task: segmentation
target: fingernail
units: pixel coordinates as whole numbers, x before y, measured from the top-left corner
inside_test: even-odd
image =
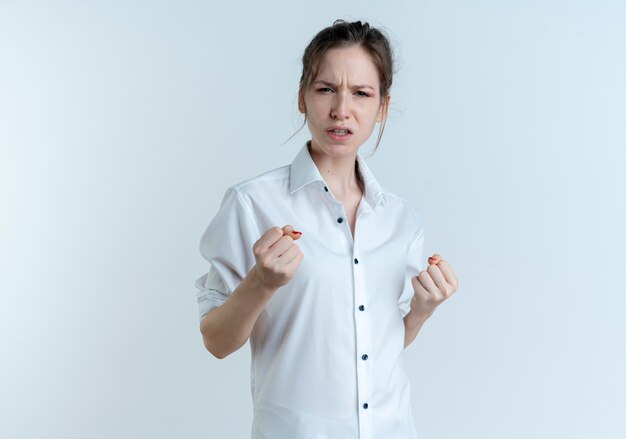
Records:
[[[291,233],[298,234],[302,234],[302,233],[298,231],[294,231]]]

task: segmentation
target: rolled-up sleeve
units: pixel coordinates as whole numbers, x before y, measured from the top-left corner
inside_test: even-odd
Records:
[[[224,303],[228,297],[228,289],[219,275],[212,265],[211,265],[208,272],[198,279],[196,281],[195,285],[197,289],[197,295],[199,315],[200,322],[205,317],[208,312]]]
[[[255,264],[255,260],[252,247],[261,236],[248,204],[233,186],[226,190],[217,214],[210,223],[201,238],[199,247],[201,255],[209,264],[208,271],[195,282],[197,293],[200,321],[212,309],[223,304]]]
[[[423,228],[421,224],[414,238],[411,242],[408,248],[404,288],[399,300],[399,306],[403,318],[409,313],[411,300],[414,294],[414,291],[411,279],[423,270],[424,250],[424,233]]]

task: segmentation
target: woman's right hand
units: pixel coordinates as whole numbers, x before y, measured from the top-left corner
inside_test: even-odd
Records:
[[[303,258],[303,254],[298,246],[293,242],[301,237],[301,233],[294,231],[292,226],[286,224],[282,229],[278,227],[273,227],[267,230],[255,243],[252,250],[256,260],[256,264],[254,268],[263,284],[271,288],[278,288],[286,284],[290,281],[301,262]]]

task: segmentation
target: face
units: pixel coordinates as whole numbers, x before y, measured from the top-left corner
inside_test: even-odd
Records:
[[[361,46],[353,46],[349,48],[336,48],[327,51],[322,59],[317,76],[304,95],[304,100],[299,99],[299,112],[307,114],[307,124],[312,136],[312,147],[332,157],[355,155],[359,148],[370,136],[376,123],[382,121],[386,110],[384,103],[389,101],[389,96],[381,102],[379,91],[379,77],[377,69],[370,55]],[[343,127],[350,132],[345,136],[328,132],[334,127]]]

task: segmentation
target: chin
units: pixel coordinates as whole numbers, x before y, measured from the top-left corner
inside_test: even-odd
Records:
[[[359,145],[356,144],[352,138],[349,143],[334,142],[324,139],[324,142],[315,141],[319,148],[327,155],[334,157],[339,157],[349,155],[354,153],[359,150]]]
[[[323,151],[329,156],[338,158],[353,155],[359,148],[349,145],[335,145],[331,144],[323,148]]]

